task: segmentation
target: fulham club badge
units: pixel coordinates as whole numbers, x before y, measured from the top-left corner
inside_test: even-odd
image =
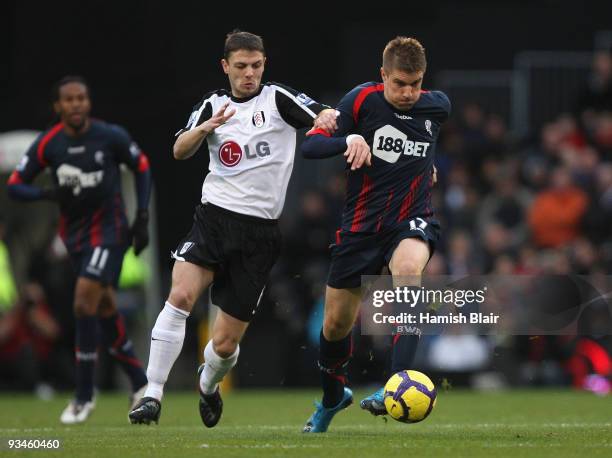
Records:
[[[265,123],[265,119],[264,112],[262,111],[258,111],[254,113],[252,120],[254,126],[258,128],[259,128],[263,127]]]

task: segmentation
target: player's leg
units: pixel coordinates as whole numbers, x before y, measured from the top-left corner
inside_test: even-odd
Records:
[[[205,362],[198,370],[200,395],[199,410],[203,422],[208,428],[216,425],[221,417],[223,404],[221,398],[218,385],[229,371],[236,365],[240,350],[239,344],[250,323],[238,319],[226,313],[222,310],[218,310],[213,326],[212,337],[204,349],[204,358]]]
[[[351,331],[358,313],[360,301],[360,288],[339,289],[328,286],[326,290],[325,306],[323,326],[320,337],[320,354],[318,362],[323,390],[323,399],[304,427],[304,432],[325,432],[335,414],[352,403],[352,392],[346,387],[347,379],[347,367],[352,351]]]
[[[198,369],[200,390],[199,409],[201,418],[205,426],[212,427],[218,423],[222,413],[222,403],[218,384],[232,367],[236,364],[240,350],[239,344],[251,320],[257,312],[270,272],[280,253],[281,237],[277,222],[245,215],[240,215],[215,207],[210,207],[210,214],[216,216],[219,226],[219,232],[224,236],[219,240],[223,259],[222,266],[216,274],[214,283],[210,291],[211,303],[219,307],[213,328],[211,341],[207,343],[204,353],[205,364]]]
[[[408,238],[401,241],[393,253],[389,266],[390,271],[394,278],[394,286],[409,286],[420,287],[421,283],[420,278],[431,256],[431,250],[429,244],[420,238]],[[393,343],[391,367],[391,374],[411,368],[415,356],[419,338],[419,335],[398,335],[394,336]]]
[[[186,321],[192,309],[195,302],[201,294],[212,282],[214,275],[213,271],[190,262],[178,261],[174,264],[172,275],[172,284],[170,294],[163,308],[159,314],[151,333],[151,342],[147,373],[148,384],[143,398],[138,402],[130,412],[129,416],[131,423],[144,423],[148,424],[152,421],[158,422],[161,411],[161,400],[163,396],[163,389],[171,369],[181,351],[185,334]]]
[[[83,276],[79,276],[76,284],[74,302],[74,310],[76,326],[75,352],[76,360],[76,392],[75,397],[62,413],[60,419],[62,423],[67,424],[79,423],[86,420],[95,406],[94,395],[94,372],[97,359],[97,309],[104,292],[104,287],[100,282]]]
[[[407,238],[402,240],[393,251],[389,264],[389,269],[393,277],[393,286],[420,286],[421,275],[430,257],[431,250],[429,244],[420,238]],[[412,367],[420,336],[416,334],[397,334],[392,337],[391,368],[391,375]],[[361,408],[367,410],[374,415],[383,415],[387,413],[384,404],[384,388],[382,387],[371,395],[363,399],[360,403]]]
[[[99,322],[102,333],[102,341],[106,349],[115,360],[130,379],[131,386],[130,407],[133,407],[134,403],[144,395],[144,389],[147,383],[147,378],[141,362],[134,353],[133,345],[127,334],[123,317],[117,310],[116,297],[115,289],[111,286],[107,286],[98,309]]]
[[[151,343],[149,361],[147,371],[147,376],[149,383],[145,396],[161,400],[163,393],[163,388],[170,371],[182,348],[185,332],[186,320],[192,309],[195,302],[212,281],[214,274],[211,270],[188,262],[176,262],[173,268],[171,290],[168,298],[156,321],[151,334]]]

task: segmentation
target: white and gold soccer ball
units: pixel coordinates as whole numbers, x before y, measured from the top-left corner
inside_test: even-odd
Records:
[[[434,385],[427,375],[420,372],[412,370],[406,370],[394,374],[387,382],[384,388],[384,404],[389,415],[396,420],[405,423],[414,423],[422,421],[430,414],[436,403],[436,397],[437,393]]]

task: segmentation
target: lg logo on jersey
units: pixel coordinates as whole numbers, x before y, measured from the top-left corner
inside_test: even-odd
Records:
[[[372,153],[375,156],[389,163],[396,163],[402,153],[406,155],[418,157],[426,157],[430,144],[429,142],[421,142],[409,140],[405,134],[399,130],[389,125],[385,126],[377,130],[374,135]]]
[[[244,145],[244,154],[243,149],[239,144],[233,141],[224,142],[219,149],[219,159],[222,164],[228,167],[234,167],[239,163],[244,155],[248,160],[257,158],[258,157],[262,158],[270,155],[270,149],[269,144],[265,141],[258,142],[255,146],[255,151],[251,152],[249,145]]]

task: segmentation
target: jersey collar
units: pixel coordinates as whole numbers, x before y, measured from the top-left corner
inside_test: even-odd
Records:
[[[239,103],[243,103],[247,102],[256,97],[260,94],[263,89],[263,85],[260,85],[259,90],[251,96],[243,98],[233,97],[235,96],[231,95],[231,90],[230,93],[230,97],[233,102]]]

